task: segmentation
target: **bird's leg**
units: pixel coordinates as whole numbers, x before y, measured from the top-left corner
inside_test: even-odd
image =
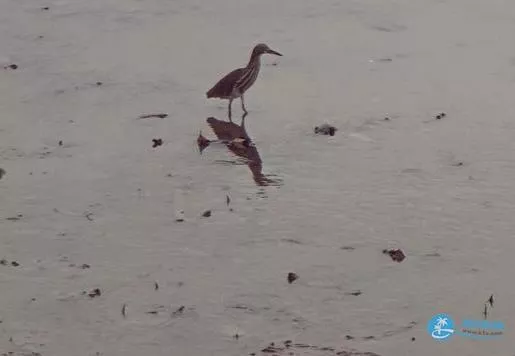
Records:
[[[245,119],[248,113],[246,112],[244,113],[243,114],[241,119],[241,123],[240,127],[244,129],[242,130],[245,130]]]
[[[241,100],[242,108],[245,114],[248,114],[247,110],[246,110],[244,102],[244,98],[243,93],[240,98]]]
[[[229,99],[228,110],[228,116],[230,121],[232,122],[232,118],[231,107],[233,99],[231,98]]]

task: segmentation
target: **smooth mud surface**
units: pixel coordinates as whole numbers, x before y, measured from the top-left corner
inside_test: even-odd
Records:
[[[360,356],[514,355],[515,289],[512,276],[515,247],[515,49],[515,3],[503,1],[455,0],[263,1],[139,0],[38,1],[2,0],[0,19],[0,354],[19,356],[264,355]],[[242,126],[240,100],[233,101],[233,122],[227,120],[227,101],[207,100],[204,94],[226,73],[247,63],[252,47],[262,41],[285,56],[263,56],[261,73],[244,100],[249,112]],[[482,319],[486,300],[493,294],[496,303],[488,309],[488,319],[505,322],[505,335],[497,340],[476,341],[457,336],[441,345],[426,332],[426,323],[436,313],[448,313],[456,319]],[[314,128],[327,123],[337,128],[333,136],[314,134]],[[382,251],[399,249],[405,257],[396,260]]]

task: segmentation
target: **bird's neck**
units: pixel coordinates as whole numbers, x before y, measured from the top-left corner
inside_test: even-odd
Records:
[[[255,66],[260,67],[260,59],[261,55],[259,54],[255,54],[253,53],[250,58],[249,63],[248,61],[247,68],[249,68]]]

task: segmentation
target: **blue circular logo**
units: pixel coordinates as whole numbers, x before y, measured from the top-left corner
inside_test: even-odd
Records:
[[[431,337],[439,341],[443,341],[449,339],[455,332],[453,319],[447,314],[442,313],[434,316],[432,318],[427,325],[427,330]]]

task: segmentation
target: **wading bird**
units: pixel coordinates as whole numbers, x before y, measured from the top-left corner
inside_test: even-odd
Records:
[[[225,76],[212,87],[206,94],[207,98],[229,99],[228,110],[229,119],[231,119],[231,105],[233,100],[239,97],[241,99],[241,103],[244,113],[247,113],[244,102],[244,93],[253,85],[257,78],[260,68],[260,59],[261,55],[266,53],[281,56],[283,55],[271,49],[265,44],[259,44],[254,47],[249,61],[246,67],[236,69]]]

